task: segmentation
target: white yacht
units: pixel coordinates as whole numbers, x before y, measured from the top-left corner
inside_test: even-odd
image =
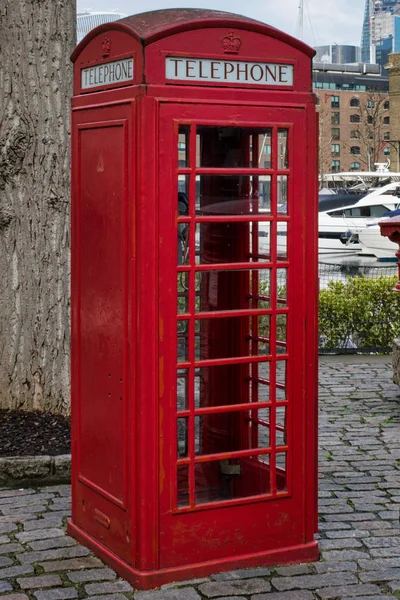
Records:
[[[357,229],[361,228],[372,222],[376,222],[389,212],[398,208],[400,201],[400,181],[395,181],[376,189],[355,202],[352,199],[350,194],[348,198],[335,199],[335,195],[331,196],[333,200],[325,199],[319,201],[319,254],[350,253],[356,253],[361,251],[362,247],[358,239]]]

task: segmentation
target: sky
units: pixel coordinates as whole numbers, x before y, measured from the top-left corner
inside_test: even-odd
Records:
[[[211,8],[240,14],[257,19],[295,36],[299,37],[298,15],[299,11],[299,0],[222,0],[147,0],[143,3],[133,0],[77,0],[77,6],[78,12],[91,11],[116,11],[130,15],[146,11],[168,8],[186,7],[201,8]],[[312,46],[330,44],[341,44],[360,45],[363,14],[366,0],[304,0],[304,30],[303,41]]]

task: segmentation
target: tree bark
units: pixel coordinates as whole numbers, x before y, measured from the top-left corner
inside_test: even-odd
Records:
[[[0,7],[0,310],[0,408],[31,410],[46,410],[69,414],[69,118],[72,85],[72,69],[70,55],[75,45],[76,9],[74,0],[2,0]]]

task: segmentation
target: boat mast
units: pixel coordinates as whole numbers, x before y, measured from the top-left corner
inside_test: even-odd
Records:
[[[303,35],[304,17],[304,0],[299,0],[299,38],[302,42],[303,40]]]

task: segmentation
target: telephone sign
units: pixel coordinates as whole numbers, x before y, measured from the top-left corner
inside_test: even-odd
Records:
[[[172,9],[145,13],[102,25],[90,32],[74,51],[74,96],[72,102],[72,350],[72,517],[67,530],[138,588],[146,589],[226,570],[316,560],[317,472],[317,126],[311,76],[312,48],[260,22],[232,14],[200,9]]]

